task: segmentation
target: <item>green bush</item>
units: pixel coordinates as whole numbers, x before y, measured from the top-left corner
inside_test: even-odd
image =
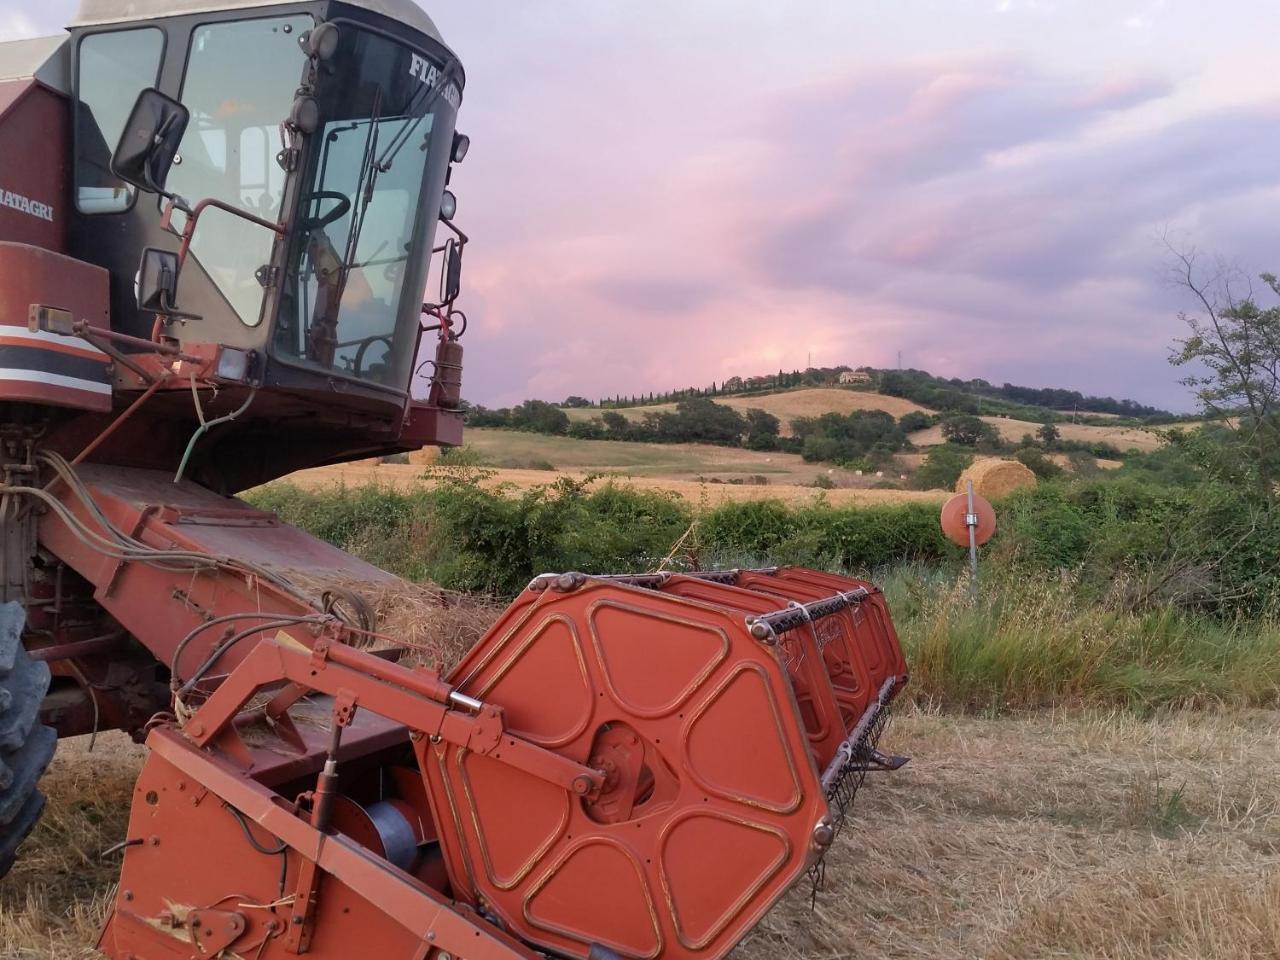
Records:
[[[1042,452],[1034,447],[1024,446],[1013,453],[1014,458],[1030,469],[1040,480],[1048,480],[1062,476],[1063,469],[1050,459]]]
[[[919,490],[936,489],[953,490],[961,474],[973,463],[974,455],[950,445],[940,445],[932,448],[921,466],[912,477],[912,485]]]
[[[484,489],[474,468],[445,465],[428,472],[435,485],[401,493],[373,486],[314,493],[276,484],[254,494],[254,501],[318,536],[405,577],[430,579],[448,588],[512,595],[537,573],[570,570],[598,573],[654,568],[687,532],[680,552],[696,554],[704,565],[789,562],[859,571],[909,562],[946,566],[962,554],[941,536],[936,503],[837,508],[822,500],[799,507],[771,499],[731,502],[700,512],[679,497],[602,483],[563,479],[524,492]],[[1077,593],[1112,610],[1140,611],[1172,606],[1226,618],[1280,615],[1280,511],[1269,511],[1236,487],[1206,483],[1192,489],[1163,487],[1136,476],[1108,476],[1092,481],[1051,481],[1009,496],[998,507],[999,532],[984,553],[984,564],[1031,578],[1070,578]]]

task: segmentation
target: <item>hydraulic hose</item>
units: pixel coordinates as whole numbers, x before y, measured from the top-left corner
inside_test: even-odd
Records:
[[[246,411],[255,399],[257,390],[252,390],[240,408],[230,414],[202,423],[192,436],[186,448],[174,479],[175,484],[181,481],[196,444],[201,437],[215,426],[234,420]]]

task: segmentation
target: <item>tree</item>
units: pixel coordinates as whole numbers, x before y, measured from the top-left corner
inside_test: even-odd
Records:
[[[866,459],[875,451],[878,459],[885,461],[906,445],[906,438],[897,421],[887,412],[879,410],[857,410],[846,416],[832,412],[817,417],[799,418],[792,422],[792,434],[801,441],[801,453],[808,461],[852,462]]]
[[[484,427],[491,427],[502,428],[511,426],[510,410],[506,408],[493,410],[477,405],[468,410],[466,414],[466,422],[468,426],[479,428]]]
[[[947,417],[942,424],[942,436],[950,442],[965,446],[976,446],[984,441],[991,442],[997,440],[997,435],[993,427],[976,416],[964,414]]]
[[[1039,450],[1033,447],[1025,447],[1014,452],[1014,458],[1030,469],[1040,480],[1048,480],[1060,476],[1063,472],[1062,468],[1047,457]]]
[[[1051,447],[1059,441],[1061,436],[1057,427],[1051,422],[1045,422],[1037,431],[1037,435],[1047,449]]]
[[[1193,371],[1182,382],[1193,389],[1204,414],[1224,425],[1225,461],[1238,457],[1264,501],[1271,505],[1277,497],[1276,479],[1280,474],[1280,305],[1260,306],[1247,279],[1220,264],[1207,273],[1200,267],[1195,250],[1179,251],[1170,246],[1175,259],[1176,282],[1189,291],[1198,307],[1198,315],[1178,314],[1190,331],[1187,337],[1175,340],[1176,348],[1170,359],[1175,366],[1190,366]],[[1273,296],[1280,299],[1280,282],[1274,274],[1264,273],[1260,278]]]
[[[583,408],[591,406],[590,401],[586,398],[574,395],[565,399],[561,406],[568,408]]]
[[[615,411],[605,411],[602,415],[602,420],[605,428],[610,435],[619,436],[625,436],[630,432],[631,424],[626,416]]]
[[[510,419],[511,426],[518,430],[548,434],[567,434],[570,422],[568,417],[562,409],[548,402],[539,400],[528,400],[511,410]]]
[[[600,419],[594,418],[588,420],[572,421],[568,429],[568,435],[576,439],[585,439],[590,440],[603,439],[604,431]]]
[[[931,426],[932,422],[928,414],[920,411],[910,411],[902,416],[898,422],[900,429],[905,433],[910,433],[925,429]]]
[[[972,464],[974,458],[972,454],[955,448],[944,445],[933,447],[921,466],[912,477],[912,485],[918,489],[954,489],[962,472]]]
[[[749,408],[745,414],[748,427],[746,446],[753,450],[771,450],[776,449],[780,426],[780,419],[760,408]]]
[[[706,398],[694,397],[678,401],[675,413],[664,412],[656,416],[654,423],[658,438],[670,442],[700,442],[737,445],[748,428],[747,421],[735,410]]]

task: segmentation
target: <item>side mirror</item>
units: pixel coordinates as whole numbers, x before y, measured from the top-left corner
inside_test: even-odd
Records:
[[[462,246],[451,239],[446,246],[443,273],[443,280],[442,303],[447,304],[453,303],[460,295],[462,264]]]
[[[111,170],[115,176],[145,192],[163,194],[166,180],[178,151],[190,118],[189,110],[180,103],[154,89],[142,90],[137,98],[111,162]]]
[[[135,282],[135,293],[139,309],[149,312],[171,314],[175,312],[179,270],[177,253],[147,247],[143,252]]]

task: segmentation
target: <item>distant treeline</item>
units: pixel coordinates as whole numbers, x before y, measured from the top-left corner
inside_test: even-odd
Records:
[[[763,376],[735,377],[703,387],[691,387],[665,392],[600,398],[595,401],[576,395],[566,398],[561,407],[619,409],[699,398],[764,394],[793,389],[841,386],[842,374],[853,374],[857,379],[847,385],[853,389],[876,390],[882,394],[904,398],[942,412],[981,414],[1000,413],[1029,420],[1064,419],[1072,414],[1110,414],[1138,419],[1155,418],[1166,420],[1177,419],[1173,413],[1129,400],[1085,395],[1072,389],[1027,387],[1006,383],[998,387],[982,379],[941,378],[917,369],[852,368],[844,365],[832,367],[813,367]]]
[[[737,395],[767,394],[790,389],[838,386],[841,374],[851,372],[851,367],[842,365],[835,367],[810,367],[803,371],[795,370],[790,373],[780,370],[774,375],[747,377],[734,377],[702,387],[690,387],[664,392],[655,392],[599,398],[596,402],[578,395],[568,397],[560,406],[568,408],[598,407],[602,409],[622,409],[638,406],[671,403],[687,399]],[[870,383],[870,374],[865,382]]]
[[[762,410],[750,408],[745,415],[702,396],[679,400],[672,411],[645,412],[642,417],[634,420],[612,409],[605,409],[599,417],[572,421],[560,407],[538,400],[527,401],[514,408],[491,410],[481,407],[470,407],[467,412],[467,425],[475,427],[496,427],[585,439],[672,443],[705,443],[763,450],[779,449],[781,423],[778,418]]]
[[[936,377],[923,370],[908,369],[904,370],[871,370],[880,393],[907,399],[936,410],[970,413],[989,413],[997,411],[989,404],[983,404],[982,399],[988,399],[1051,411],[1113,414],[1138,419],[1154,417],[1171,418],[1172,413],[1127,399],[1087,396],[1077,391],[1057,388],[1038,388],[1019,386],[1007,383],[999,387],[981,379],[962,380]],[[1043,414],[1032,419],[1045,419]]]

